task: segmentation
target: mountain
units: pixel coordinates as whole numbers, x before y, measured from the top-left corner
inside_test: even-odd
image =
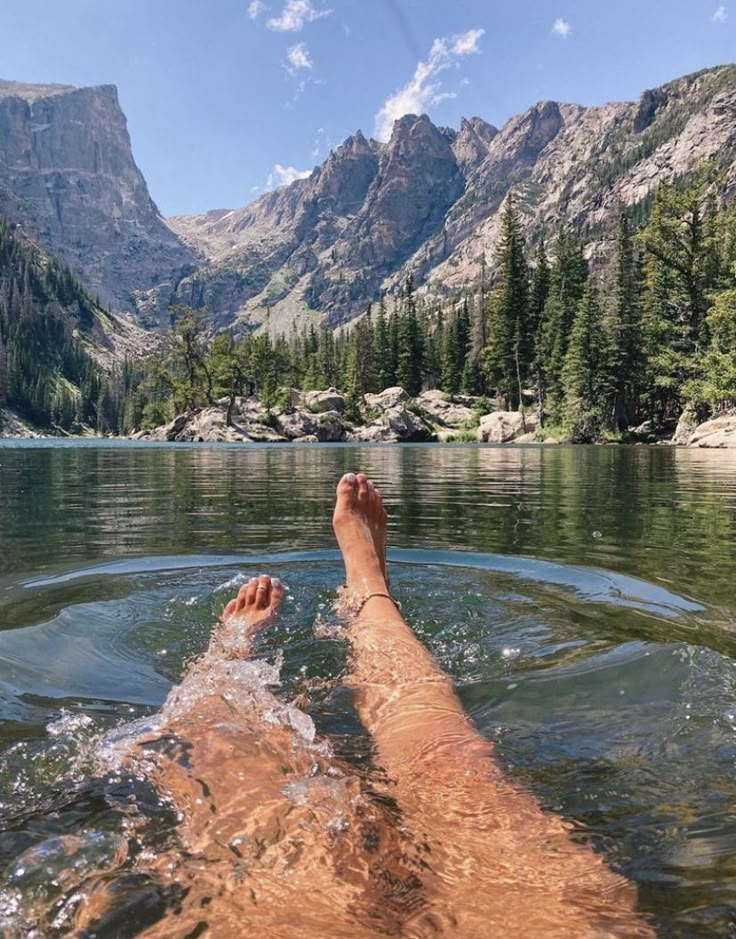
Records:
[[[623,206],[642,219],[658,182],[686,176],[702,160],[714,161],[722,167],[721,195],[731,198],[736,181],[736,66],[722,66],[683,78],[645,93],[638,102],[589,107],[541,101],[498,129],[478,117],[463,121],[458,131],[435,126],[425,114],[397,120],[390,141],[381,144],[355,132],[306,178],[268,193],[246,207],[162,220],[133,158],[126,126],[113,86],[81,89],[0,82],[0,214],[23,222],[42,244],[68,264],[91,291],[118,310],[131,312],[145,327],[165,324],[171,302],[206,308],[213,327],[253,327],[269,317],[272,328],[287,331],[293,320],[319,319],[332,326],[351,320],[384,290],[395,290],[411,271],[419,288],[441,296],[478,281],[483,260],[493,268],[502,204],[513,189],[527,239],[532,242],[566,222],[585,238],[590,256],[605,254],[612,224]]]
[[[292,318],[313,310],[332,326],[353,318],[384,289],[396,288],[411,271],[416,283],[439,295],[479,280],[482,257],[492,269],[503,201],[513,188],[527,237],[532,241],[568,222],[590,243],[589,253],[605,250],[605,239],[622,206],[644,212],[657,183],[687,175],[699,161],[715,161],[723,167],[723,193],[730,197],[736,184],[736,66],[724,66],[683,78],[644,94],[639,102],[590,107],[542,101],[498,130],[479,118],[463,121],[459,131],[435,127],[427,116],[407,116],[396,122],[390,142],[381,145],[357,132],[308,177],[268,194],[243,209],[168,220],[175,233],[207,257],[207,264],[182,280],[177,291],[181,301],[210,309],[219,323],[261,321],[269,308],[272,323],[286,329]]]
[[[172,291],[176,276],[198,261],[195,254],[167,227],[150,196],[145,181],[134,160],[125,118],[113,85],[82,89],[60,85],[32,85],[0,80],[0,215],[12,223],[22,223],[51,253],[70,266],[93,295],[116,310],[137,313],[146,325],[146,292],[154,288]]]

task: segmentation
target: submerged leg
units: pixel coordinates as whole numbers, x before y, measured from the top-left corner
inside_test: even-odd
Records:
[[[611,872],[598,854],[572,841],[570,829],[559,817],[543,812],[533,796],[508,784],[493,756],[491,745],[480,735],[466,715],[449,679],[411,631],[388,594],[385,560],[386,515],[379,492],[365,476],[348,474],[338,484],[333,524],[345,564],[348,588],[362,605],[350,628],[358,711],[374,740],[378,759],[390,779],[391,791],[409,826],[429,845],[429,862],[446,890],[437,904],[452,906],[460,936],[488,936],[502,929],[511,935],[575,936],[580,935],[654,936],[648,926],[634,914],[636,895],[631,884]]]

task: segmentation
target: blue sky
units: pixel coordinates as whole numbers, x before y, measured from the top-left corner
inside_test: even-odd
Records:
[[[58,82],[80,85],[115,83],[127,116],[135,154],[154,198],[166,216],[244,205],[266,189],[311,168],[358,127],[367,135],[386,134],[393,118],[408,110],[424,110],[438,123],[457,127],[462,116],[478,115],[497,125],[541,98],[592,104],[638,97],[642,90],[689,72],[736,59],[736,0],[550,0],[0,0],[0,77],[30,82]]]

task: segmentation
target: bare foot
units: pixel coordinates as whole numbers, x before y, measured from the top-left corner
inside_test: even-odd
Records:
[[[387,592],[386,553],[386,514],[379,490],[362,474],[351,474],[344,475],[337,486],[337,496],[333,519],[333,526],[346,568],[347,585],[361,595],[377,592]]]
[[[255,635],[271,622],[279,606],[283,595],[283,586],[280,580],[266,575],[252,578],[240,588],[238,595],[225,606],[221,619],[226,624],[245,624],[245,638]]]

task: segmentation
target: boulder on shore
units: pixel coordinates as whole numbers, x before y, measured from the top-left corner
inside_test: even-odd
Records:
[[[365,425],[358,428],[348,435],[349,440],[359,442],[427,442],[436,438],[430,425],[420,417],[403,406],[399,405],[385,410],[381,416]]]
[[[686,409],[681,416],[678,422],[672,441],[672,445],[684,446],[688,445],[698,424],[697,418],[691,410]]]
[[[409,400],[409,396],[403,387],[397,386],[393,386],[379,393],[374,394],[368,393],[364,395],[364,403],[369,410],[379,412],[383,412],[389,409],[398,407]]]
[[[328,411],[315,415],[315,423],[313,433],[317,438],[319,442],[341,442],[346,440],[350,426],[345,422],[340,414],[336,411]]]
[[[473,420],[475,415],[471,405],[477,400],[469,396],[453,395],[436,389],[423,392],[415,399],[415,403],[428,420],[434,424],[449,428],[458,429],[469,425]]]
[[[294,409],[289,411],[283,411],[278,413],[276,419],[276,426],[279,432],[289,439],[294,440],[308,436],[316,436],[316,431],[317,423],[315,415],[307,414],[303,411]]]
[[[150,439],[177,442],[278,442],[285,441],[285,437],[268,426],[260,423],[236,423],[232,426],[226,425],[226,413],[220,407],[209,407],[176,416],[168,425],[158,428],[151,433]]]
[[[336,412],[341,413],[345,407],[345,397],[336,389],[332,387],[323,391],[306,391],[301,394],[299,400],[300,406],[310,412],[315,414],[329,412]]]
[[[689,438],[688,447],[721,449],[722,448],[736,448],[736,411],[720,415],[696,426]]]
[[[539,425],[538,413],[528,410],[523,416],[521,412],[513,411],[497,411],[481,417],[478,432],[478,441],[483,442],[501,444],[510,443],[535,431]]]

